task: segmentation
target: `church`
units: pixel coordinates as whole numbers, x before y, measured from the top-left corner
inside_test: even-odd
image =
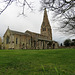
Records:
[[[47,49],[54,48],[58,48],[58,43],[57,42],[52,40],[52,31],[48,18],[46,8],[44,11],[43,21],[41,26],[41,30],[40,33],[41,31],[40,35],[39,33],[32,32],[27,30],[25,33],[12,30],[11,30],[8,28],[5,33],[3,37],[3,48],[6,49]]]

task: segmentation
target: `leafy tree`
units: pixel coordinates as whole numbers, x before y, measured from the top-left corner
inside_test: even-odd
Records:
[[[72,39],[73,42],[75,42],[75,39]]]
[[[75,39],[72,39],[71,46],[75,46]]]
[[[64,45],[67,47],[71,45],[71,40],[70,39],[66,39],[64,42]]]
[[[63,46],[61,42],[60,46]]]
[[[75,46],[75,42],[71,42],[71,46]]]

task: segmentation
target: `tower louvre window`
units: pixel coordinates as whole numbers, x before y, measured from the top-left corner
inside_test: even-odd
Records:
[[[43,28],[43,31],[46,31],[46,28]]]

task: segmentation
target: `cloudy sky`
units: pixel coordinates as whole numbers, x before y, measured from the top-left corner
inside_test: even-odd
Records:
[[[31,0],[34,2],[32,6],[33,6],[34,12],[31,12],[30,9],[28,9],[27,5],[25,8],[25,17],[21,15],[20,16],[18,15],[22,12],[22,8],[18,6],[17,6],[15,2],[6,9],[0,16],[0,35],[2,38],[4,34],[8,27],[8,25],[10,29],[22,32],[26,32],[24,31],[29,30],[33,32],[40,33],[41,26],[43,19],[43,13],[44,11],[39,12],[40,6],[39,0],[35,1],[37,0]],[[64,34],[59,34],[57,29],[57,32],[55,29],[56,25],[57,26],[56,22],[52,21],[53,20],[52,16],[54,16],[50,13],[52,12],[48,12],[48,17],[52,28],[53,36],[52,34],[53,40],[60,42],[58,43],[61,43],[65,38],[66,40],[65,36],[62,35]]]

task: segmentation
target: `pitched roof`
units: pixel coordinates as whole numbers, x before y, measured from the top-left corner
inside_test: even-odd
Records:
[[[36,40],[46,41],[50,41],[52,40],[48,40],[48,37],[44,35],[42,35],[38,33],[32,32],[27,30],[25,33],[29,34]],[[34,34],[34,35],[33,36],[33,34]]]
[[[30,35],[22,32],[11,30],[9,31],[13,33],[12,34],[24,35],[30,36]]]
[[[43,41],[52,42],[52,40],[44,39],[38,38],[38,40]]]
[[[25,33],[30,34],[41,35],[39,36],[47,37],[47,36],[37,33],[29,31],[28,29]]]

